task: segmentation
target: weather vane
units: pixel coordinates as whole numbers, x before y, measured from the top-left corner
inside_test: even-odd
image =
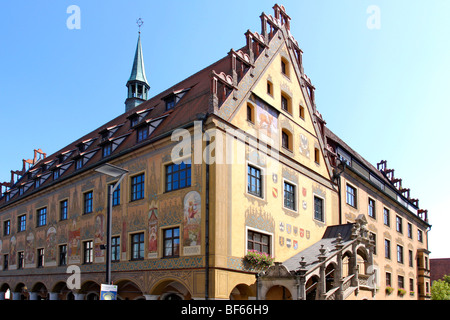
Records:
[[[139,35],[140,33],[140,29],[144,22],[140,17],[136,22],[139,28]]]

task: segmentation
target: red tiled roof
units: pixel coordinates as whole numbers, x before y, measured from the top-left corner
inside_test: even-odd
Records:
[[[106,133],[108,129],[117,128],[113,135],[107,138],[108,141],[124,136],[126,136],[125,140],[115,149],[114,154],[138,147],[136,129],[131,127],[129,117],[141,111],[149,110],[146,116],[140,122],[146,121],[166,116],[162,121],[146,140],[160,136],[182,126],[190,123],[197,119],[197,113],[208,113],[211,90],[211,75],[212,71],[230,73],[231,68],[230,57],[227,55],[216,62],[153,97],[134,108],[124,113],[54,153],[45,158],[45,161],[40,161],[27,171],[29,172],[33,170],[38,173],[30,177],[26,174],[11,188],[11,190],[35,178],[45,172],[50,172],[55,169],[61,167],[62,163],[68,163],[75,160],[82,155],[97,150],[94,156],[84,166],[89,167],[103,159],[101,149],[101,142],[105,142],[102,138],[102,133]],[[174,108],[167,112],[165,102],[163,99],[172,93],[176,93],[187,89],[187,91]],[[56,161],[43,171],[36,169],[45,163],[47,163],[70,151],[75,151],[61,163]],[[78,148],[79,145],[90,140],[94,140],[86,149],[80,152]],[[65,176],[75,171],[75,166],[71,165],[64,173]],[[43,184],[42,182],[40,186],[54,182],[50,176]],[[5,203],[5,197],[0,199],[0,206]],[[34,187],[27,189],[31,191]]]
[[[450,275],[450,258],[440,258],[436,259],[430,259],[430,275],[431,281],[439,280],[443,278],[445,274],[446,275]]]

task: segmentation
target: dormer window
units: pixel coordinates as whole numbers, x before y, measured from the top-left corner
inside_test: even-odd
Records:
[[[148,125],[143,125],[137,129],[137,142],[139,142],[145,140],[148,136]]]
[[[103,146],[102,153],[103,157],[107,157],[107,156],[111,155],[112,151],[112,144],[110,143],[108,143]]]
[[[166,101],[166,110],[169,110],[174,108],[175,104],[175,96],[173,96],[167,100]]]
[[[176,105],[182,98],[187,92],[190,88],[186,89],[184,89],[172,92],[166,96],[161,99],[165,101],[166,112],[167,111],[173,109]]]
[[[81,156],[79,159],[78,157],[75,161],[75,170],[81,169],[83,165],[83,159]]]

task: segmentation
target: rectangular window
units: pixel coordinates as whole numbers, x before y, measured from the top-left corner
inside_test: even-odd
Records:
[[[305,109],[304,107],[300,105],[299,108],[299,114],[300,118],[304,120],[305,118]]]
[[[284,182],[284,207],[292,210],[296,210],[296,190],[295,186],[287,182]]]
[[[11,225],[10,220],[6,220],[5,222],[4,220],[3,227],[3,234],[4,236],[9,235],[10,235],[10,229]]]
[[[67,245],[60,245],[59,248],[59,264],[60,266],[64,266],[67,265]]]
[[[148,136],[148,131],[149,133],[148,126],[145,125],[140,127],[137,130],[137,142],[139,142],[145,140]]]
[[[131,198],[130,196],[131,201],[139,200],[144,198],[145,184],[145,174],[141,174],[131,178]]]
[[[391,273],[387,272],[386,273],[386,286],[392,287],[390,286],[392,286]]]
[[[18,232],[21,232],[26,230],[26,215],[22,215],[18,217]]]
[[[399,245],[397,245],[397,262],[402,263],[402,265],[404,261],[403,258],[403,247]]]
[[[385,258],[389,259],[391,258],[390,245],[390,241],[386,239],[385,240]]]
[[[120,191],[121,185],[120,183],[114,191],[112,197],[112,205],[115,206],[120,205]]]
[[[287,111],[285,112],[289,112],[289,100],[285,97],[282,94],[281,99],[281,106],[282,110]]]
[[[144,233],[136,233],[138,234],[133,234],[131,237],[131,259],[134,260],[140,260],[144,259]]]
[[[114,261],[119,261],[120,259],[120,237],[116,236],[111,238],[111,260]]]
[[[180,242],[180,230],[177,226],[176,228],[165,229],[164,232],[164,237],[163,241],[164,245],[164,257],[172,257],[179,256]]]
[[[68,200],[64,200],[60,201],[60,220],[67,220],[68,218]]]
[[[353,187],[347,184],[346,187],[346,203],[350,205],[351,206],[356,208],[356,188]]]
[[[398,278],[398,288],[404,289],[404,277],[399,275]]]
[[[396,216],[396,231],[400,233],[402,233],[402,218],[398,216]]]
[[[60,174],[60,173],[59,169],[55,169],[53,172],[53,179],[56,180],[59,178]]]
[[[371,232],[370,233],[370,234],[374,242],[373,253],[373,254],[377,254],[377,247],[376,242],[377,244],[376,238],[376,234]]]
[[[390,226],[390,211],[388,209],[384,208],[384,225],[389,226]]]
[[[411,293],[414,292],[414,279],[412,278],[410,278],[410,289],[409,289]]]
[[[409,267],[413,267],[413,251],[411,250],[409,250]]]
[[[282,131],[282,147],[283,147],[289,150],[290,149],[289,146],[289,136],[286,132]]]
[[[323,199],[318,197],[314,196],[314,219],[324,222],[324,212],[323,203]]]
[[[25,252],[21,251],[19,252],[18,253],[18,261],[17,261],[18,263],[17,268],[19,269],[23,269],[24,267],[24,253]]]
[[[44,267],[44,248],[40,248],[38,249],[37,250],[37,265],[38,269],[40,267]]]
[[[173,96],[169,98],[166,101],[166,110],[169,110],[174,108],[176,100],[175,102],[175,96]]]
[[[418,240],[419,242],[423,242],[423,234],[421,230],[418,230]]]
[[[37,227],[43,226],[46,225],[47,209],[46,207],[37,210]]]
[[[247,237],[247,249],[250,250],[255,250],[259,252],[263,252],[269,254],[270,256],[271,252],[271,239],[270,235],[265,234],[257,232],[252,230],[248,230]]]
[[[83,158],[79,158],[75,160],[75,169],[78,170],[82,168],[83,164]]]
[[[412,237],[412,225],[413,224],[409,223],[407,225],[407,230],[408,238],[412,239],[413,235]]]
[[[166,171],[166,181],[165,186],[166,192],[180,189],[191,186],[191,164],[189,163],[182,162],[179,164],[173,164],[167,165],[165,169]]]
[[[92,213],[93,211],[93,192],[92,191],[84,193],[84,214]]]
[[[103,157],[107,157],[107,156],[111,155],[112,151],[112,145],[113,144],[109,143],[105,145],[104,144],[102,151],[102,153]]]
[[[261,197],[263,196],[262,191],[262,181],[261,170],[257,168],[250,165],[248,165],[248,187],[247,191],[251,194],[256,196]]]
[[[3,270],[8,270],[9,264],[9,256],[8,254],[4,254],[3,257]]]
[[[84,257],[83,263],[88,264],[92,263],[93,261],[93,241],[85,241],[83,244],[83,259]]]
[[[368,198],[368,215],[373,218],[375,219],[376,218],[375,209],[375,200],[374,200],[370,198]]]

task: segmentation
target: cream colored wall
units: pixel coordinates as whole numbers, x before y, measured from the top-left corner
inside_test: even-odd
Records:
[[[221,210],[216,210],[217,218],[227,215],[228,225],[228,235],[223,236],[227,249],[222,251],[223,255],[235,257],[243,257],[247,250],[247,229],[250,228],[270,235],[272,240],[272,252],[276,261],[284,261],[319,240],[328,225],[337,224],[337,216],[332,214],[338,204],[336,191],[331,186],[327,169],[316,132],[297,78],[291,63],[287,65],[289,69],[289,78],[281,73],[281,58],[288,58],[286,46],[283,46],[251,90],[280,112],[278,120],[278,142],[281,147],[281,128],[288,128],[294,138],[292,152],[280,147],[278,158],[265,157],[263,152],[257,152],[238,140],[233,141],[240,159],[234,158],[233,165],[225,168],[226,175],[219,168],[217,174],[221,176],[221,183],[217,184],[217,205],[221,204]],[[263,197],[260,198],[247,193],[247,169],[249,164],[261,168],[265,173],[263,180]],[[254,137],[258,137],[258,121],[251,122],[247,120],[247,100],[242,102],[231,121],[233,125]],[[284,179],[296,186],[296,210],[284,209],[283,194],[283,183]],[[324,199],[325,221],[321,222],[314,219],[314,194]],[[291,97],[292,115],[281,109],[281,90]],[[252,225],[248,216],[254,216],[272,226],[269,230]],[[316,146],[320,151],[319,163],[314,162],[314,150]],[[273,95],[267,94],[267,84],[268,78],[273,85]],[[309,145],[301,150],[301,134],[307,139]],[[299,113],[300,104],[305,108],[305,118],[301,119]],[[227,201],[220,195],[227,195],[228,203],[223,203]],[[216,257],[224,262],[224,257]],[[224,148],[224,153],[230,152]]]
[[[418,249],[426,249],[426,230],[413,219],[411,214],[399,204],[391,200],[385,195],[373,188],[368,187],[366,182],[361,183],[352,174],[352,177],[342,175],[342,209],[343,219],[342,223],[353,222],[359,214],[364,214],[368,222],[368,230],[376,235],[376,254],[374,254],[374,264],[378,271],[377,276],[378,280],[377,285],[378,289],[375,299],[393,299],[414,300],[418,299],[417,285],[419,280],[417,266]],[[355,208],[346,203],[346,187],[347,183],[357,189],[357,207]],[[406,294],[402,297],[398,296],[397,292],[399,275],[404,276],[404,287]],[[389,295],[385,293],[386,281],[386,272],[391,272],[391,285],[395,290]],[[375,218],[368,216],[368,201],[369,197],[375,200]],[[390,240],[391,255],[390,259],[385,258],[385,252],[384,243],[385,239]],[[396,215],[402,217],[403,233],[396,232]],[[384,208],[390,209],[390,227],[384,225]],[[397,263],[397,245],[403,246],[403,263]],[[412,239],[408,238],[407,227],[408,222],[412,224]],[[418,242],[417,231],[419,227],[423,233],[423,242]],[[410,296],[410,278],[414,279],[414,294]],[[413,251],[413,263],[411,268],[409,264],[409,250]]]

